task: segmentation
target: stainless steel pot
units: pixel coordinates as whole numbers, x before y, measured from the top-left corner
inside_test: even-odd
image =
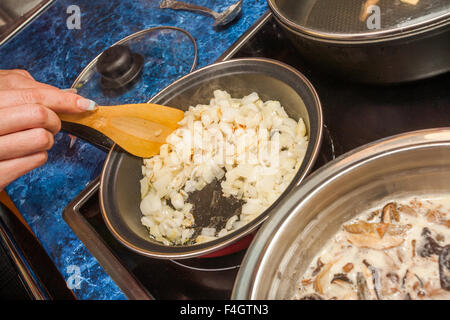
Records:
[[[412,132],[381,140],[354,150],[331,162],[314,173],[309,177],[274,209],[270,219],[259,231],[247,252],[237,278],[232,297],[236,299],[288,299],[292,297],[298,280],[303,274],[313,258],[323,246],[338,230],[342,224],[364,210],[391,199],[411,195],[426,195],[450,193],[449,183],[450,179],[450,127]]]
[[[142,159],[130,155],[116,145],[112,147],[105,163],[101,178],[100,195],[101,211],[106,224],[111,232],[123,245],[145,256],[163,258],[187,258],[204,255],[225,248],[252,233],[271,213],[274,206],[282,199],[287,197],[292,189],[300,183],[313,166],[320,148],[323,122],[320,101],[313,87],[305,77],[295,69],[274,60],[253,58],[232,60],[211,65],[194,72],[177,80],[151,99],[150,102],[179,108],[185,111],[190,105],[208,104],[214,90],[219,89],[227,90],[232,96],[241,97],[256,91],[263,100],[279,100],[289,115],[295,119],[302,117],[305,121],[309,137],[309,143],[304,161],[288,188],[274,204],[249,224],[219,239],[202,244],[181,246],[167,246],[150,239],[148,231],[140,222],[142,215],[139,208],[140,200],[140,186]],[[205,188],[198,197],[194,211],[194,217],[211,215],[210,209],[211,190]]]
[[[329,73],[336,74],[351,80],[373,83],[395,83],[422,79],[450,71],[450,2],[446,0],[421,0],[414,6],[395,1],[371,1],[379,7],[380,28],[369,29],[366,20],[360,21],[361,4],[366,1],[352,0],[331,1],[325,0],[308,0],[304,1],[288,0],[267,0],[275,17],[301,55]]]

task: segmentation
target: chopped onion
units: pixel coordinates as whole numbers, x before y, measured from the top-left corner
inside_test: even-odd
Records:
[[[192,214],[193,206],[187,202],[189,193],[202,189],[216,179],[220,181],[224,198],[232,196],[244,202],[240,216],[235,215],[228,219],[224,228],[218,232],[215,228],[203,228],[201,233],[194,241],[198,243],[210,241],[236,230],[257,217],[277,199],[290,183],[299,167],[306,152],[308,141],[305,124],[301,118],[298,122],[289,117],[278,100],[263,102],[255,92],[241,99],[232,98],[226,91],[216,90],[209,105],[190,106],[183,119],[179,123],[180,127],[167,137],[166,144],[161,146],[159,155],[143,160],[141,187],[141,198],[142,224],[148,228],[152,238],[165,244],[183,244],[190,240],[194,234],[194,227],[195,220]]]
[[[201,235],[210,237],[214,237],[216,232],[216,229],[214,228],[202,228]]]

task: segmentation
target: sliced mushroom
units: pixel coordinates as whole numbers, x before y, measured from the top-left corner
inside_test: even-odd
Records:
[[[378,250],[383,250],[393,248],[398,246],[402,244],[405,240],[402,236],[393,236],[389,234],[381,238],[376,234],[370,233],[368,234],[347,234],[347,241],[356,246],[360,248],[368,248]]]
[[[441,288],[445,290],[450,291],[450,245],[446,245],[442,250],[439,256],[439,271]]]
[[[428,230],[430,229],[426,227],[422,229],[421,236],[431,236],[432,234],[430,230]]]
[[[374,219],[380,212],[380,210],[377,210],[373,211],[367,219],[367,221],[370,221]]]
[[[349,233],[356,234],[373,234],[377,233],[381,239],[387,233],[393,235],[402,235],[413,226],[409,225],[391,224],[382,222],[380,223],[369,223],[360,221],[356,223],[345,225],[343,226],[344,230]]]
[[[376,230],[378,234],[381,237],[379,238],[383,238],[388,229],[390,225],[386,223],[379,223],[376,228]]]
[[[418,216],[417,212],[410,206],[406,205],[403,205],[398,208],[398,211],[402,211],[400,212],[407,214],[411,216],[416,217]]]
[[[412,225],[408,224],[390,224],[388,228],[387,233],[391,235],[404,235],[406,232],[412,228]]]
[[[355,223],[346,225],[343,226],[344,230],[350,233],[355,234],[368,233],[372,233],[376,232],[377,223],[368,223],[363,221]]]
[[[392,219],[393,219],[398,222],[400,219],[399,214],[397,210],[397,206],[396,203],[392,202],[385,205],[382,210],[381,221],[382,222],[387,223],[391,223]]]
[[[428,222],[438,223],[439,222],[443,219],[443,214],[437,209],[431,209],[427,211],[426,216]]]
[[[422,257],[429,257],[433,255],[440,255],[441,252],[443,248],[431,237],[431,233],[428,228],[424,228],[422,232],[422,236],[424,236],[424,239],[419,249],[418,250],[418,254]]]
[[[312,272],[312,276],[316,276],[321,270],[322,268],[325,264],[321,261],[320,257],[319,257],[316,263],[316,267],[314,271]]]
[[[400,220],[400,216],[398,211],[397,210],[397,205],[394,203],[393,202],[391,209],[393,217],[396,222],[399,222]]]
[[[407,269],[403,277],[401,283],[401,287],[405,290],[403,291],[408,292],[409,297],[413,299],[419,298],[423,298],[426,294],[425,286],[423,280],[416,274]]]
[[[424,284],[421,278],[416,274],[414,274],[414,275],[418,281],[420,288],[424,289],[422,288],[424,288]]]
[[[342,273],[338,273],[334,275],[333,278],[330,283],[333,284],[335,284],[342,285],[346,283],[347,284],[353,284],[353,282],[348,278],[346,274]]]
[[[314,281],[314,288],[317,293],[322,294],[323,294],[323,290],[322,281],[323,277],[328,273],[331,268],[336,262],[338,259],[335,260],[325,265],[322,269],[317,275]]]
[[[357,285],[357,291],[358,299],[361,300],[367,300],[369,299],[370,293],[368,288],[366,279],[363,274],[362,272],[358,272],[357,275],[356,281]]]
[[[380,274],[377,268],[376,268],[370,264],[367,260],[363,260],[363,264],[368,268],[371,274],[371,277],[373,282],[375,294],[378,300],[381,300],[381,283]]]
[[[407,282],[409,277],[410,277],[410,273],[411,274],[409,270],[407,269],[404,276],[403,276],[401,285],[402,285],[403,288],[405,288]]]

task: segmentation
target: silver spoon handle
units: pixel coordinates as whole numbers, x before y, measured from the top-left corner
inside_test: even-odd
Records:
[[[215,19],[216,18],[220,15],[214,11],[210,9],[205,7],[192,4],[189,4],[181,1],[171,0],[162,0],[160,4],[160,8],[168,8],[178,10],[185,10],[202,12],[208,14],[212,15]]]

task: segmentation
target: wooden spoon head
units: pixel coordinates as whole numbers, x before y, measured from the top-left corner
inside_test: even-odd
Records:
[[[178,123],[184,118],[184,112],[178,109],[152,104],[143,103],[145,104],[135,104],[112,106],[102,106],[91,112],[87,112],[79,114],[64,115],[60,114],[60,120],[81,124],[92,128],[104,134],[129,153],[139,157],[147,158],[158,154],[161,145],[165,143],[167,137],[178,127]]]

